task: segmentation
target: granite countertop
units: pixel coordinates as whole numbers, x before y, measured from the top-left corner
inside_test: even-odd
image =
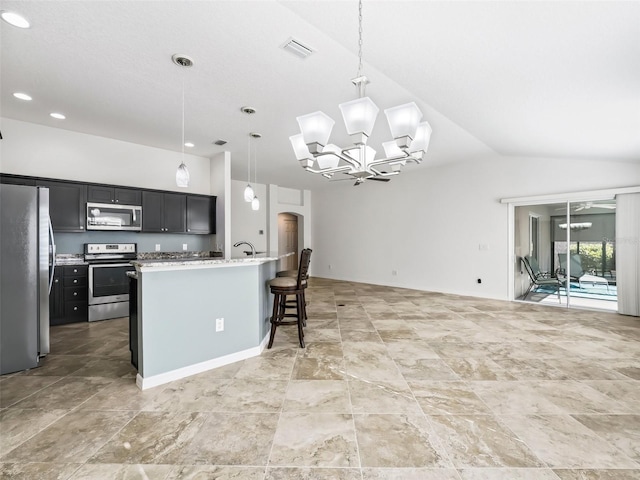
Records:
[[[217,258],[196,257],[186,258],[133,260],[131,263],[138,268],[171,267],[198,267],[200,268],[209,266],[213,267],[220,266],[231,266],[258,265],[270,261],[276,261],[288,256],[293,255],[293,253],[289,253],[281,255],[272,252],[254,257],[241,257],[229,259]]]
[[[74,265],[89,265],[84,259],[84,255],[80,254],[57,254],[55,259],[55,263],[57,266]]]

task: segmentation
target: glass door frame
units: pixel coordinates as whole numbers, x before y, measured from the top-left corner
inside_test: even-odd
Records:
[[[567,206],[567,224],[570,225],[570,209],[571,203],[596,201],[605,200],[615,200],[616,194],[627,193],[635,193],[638,188],[630,187],[624,188],[557,194],[523,197],[501,198],[500,203],[507,205],[508,241],[508,246],[507,257],[508,261],[507,280],[507,298],[511,301],[516,301],[515,296],[515,275],[517,260],[515,253],[515,208],[519,207],[536,205],[559,204],[565,203]],[[567,245],[570,246],[570,228],[567,228]],[[567,252],[567,261],[570,257],[570,250],[568,247]],[[569,308],[569,299],[566,304],[561,306]],[[569,298],[569,290],[567,290],[567,297]],[[566,281],[570,281],[568,275]]]

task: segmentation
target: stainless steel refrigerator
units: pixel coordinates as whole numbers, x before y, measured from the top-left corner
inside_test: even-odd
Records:
[[[49,352],[49,294],[53,278],[55,254],[55,247],[49,215],[49,190],[45,188],[0,183],[0,375],[29,369],[38,366],[40,358]]]

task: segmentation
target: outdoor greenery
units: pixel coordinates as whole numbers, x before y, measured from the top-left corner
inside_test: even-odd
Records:
[[[604,250],[605,260],[605,264],[603,269],[603,244],[599,242],[581,242],[578,244],[571,242],[571,253],[579,253],[581,258],[581,263],[584,271],[595,271],[601,274],[604,272],[615,271],[615,253],[614,244],[610,242],[605,243]]]

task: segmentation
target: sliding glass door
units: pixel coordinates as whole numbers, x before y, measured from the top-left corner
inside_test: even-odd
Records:
[[[585,308],[591,308],[617,311],[615,236],[615,200],[605,201],[563,202],[515,207],[515,254],[518,259],[515,273],[514,298],[530,302]]]

